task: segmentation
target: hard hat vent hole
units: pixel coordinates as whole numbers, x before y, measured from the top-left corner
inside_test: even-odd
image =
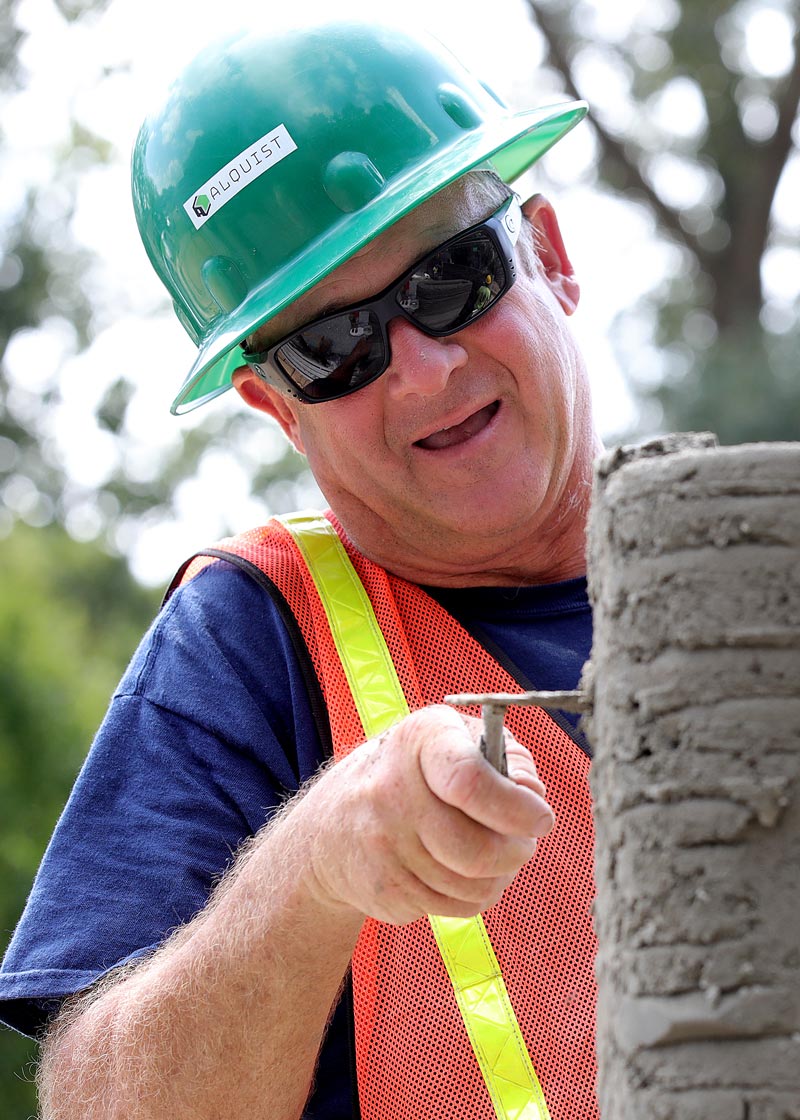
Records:
[[[438,88],[439,101],[447,114],[458,126],[466,130],[477,128],[483,121],[485,116],[472,99],[462,90],[451,83],[442,83]]]
[[[227,257],[221,256],[216,256],[206,260],[202,267],[202,277],[208,292],[223,312],[231,312],[241,303],[248,293],[247,285],[235,263]]]
[[[382,192],[385,182],[384,178],[370,158],[362,152],[346,151],[340,153],[329,161],[323,172],[323,187],[331,200],[343,213],[350,213],[360,209],[375,198]]]

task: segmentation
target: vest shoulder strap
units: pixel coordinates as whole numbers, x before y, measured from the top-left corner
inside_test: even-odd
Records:
[[[323,606],[346,677],[367,738],[372,738],[409,713],[409,708],[370,600],[331,522],[320,514],[305,512],[275,518],[292,534],[310,572]]]

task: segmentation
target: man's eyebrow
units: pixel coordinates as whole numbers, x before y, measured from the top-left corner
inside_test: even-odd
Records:
[[[328,316],[353,305],[354,301],[351,300],[347,301],[340,299],[331,299],[318,308],[311,322]],[[365,302],[372,296],[366,296],[364,302]]]
[[[347,300],[340,298],[332,298],[320,306],[315,312],[312,318],[304,320],[305,324],[309,325],[328,316],[351,307],[356,307],[361,303],[367,303],[378,293],[374,290],[359,299],[351,299]],[[399,274],[400,278],[404,275],[407,270]],[[391,280],[390,285],[396,281]],[[383,287],[380,291],[384,291]]]
[[[372,291],[359,299],[347,300],[332,298],[320,306],[312,318],[303,319],[300,326],[294,329],[299,330],[340,311],[356,307],[371,300],[377,295],[401,280],[428,257],[435,253],[439,247],[465,230],[457,224],[455,218],[451,215],[432,224],[430,232],[435,241],[418,255],[390,281],[380,289]]]
[[[379,291],[384,291],[400,280],[439,248],[443,244],[466,230],[452,214],[433,222],[430,232],[436,240],[413,260],[386,285]],[[370,301],[379,293],[374,290],[359,299],[347,300],[332,298],[321,305],[311,317],[301,317],[298,324],[290,330],[279,335],[258,348],[260,352],[276,344],[276,342],[310,326],[329,316]],[[491,213],[483,218],[475,220],[471,225],[487,219]]]
[[[350,307],[356,307],[361,303],[369,302],[378,294],[400,281],[418,265],[425,261],[427,257],[433,255],[441,245],[456,235],[461,231],[457,230],[443,235],[440,230],[437,241],[417,256],[385,285],[356,300],[346,300],[333,298],[322,305],[318,310],[313,319],[306,321],[310,323]]]

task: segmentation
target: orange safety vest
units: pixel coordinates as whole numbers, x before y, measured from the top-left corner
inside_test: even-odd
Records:
[[[462,985],[470,997],[469,966],[456,982],[446,956],[459,952],[438,947],[433,926],[450,920],[425,918],[401,927],[366,919],[353,955],[352,968],[358,1086],[362,1120],[596,1120],[594,1027],[596,988],[593,965],[597,945],[590,920],[593,895],[593,828],[588,781],[589,761],[584,752],[541,708],[511,707],[505,721],[517,739],[530,748],[558,823],[497,903],[464,936],[468,940],[489,938],[488,956],[501,971],[500,988],[476,986],[478,1025],[486,1002],[486,1018],[492,1018],[500,1001],[516,1023],[505,1054],[489,1055],[499,1080],[493,1088],[460,995],[453,988]],[[364,587],[409,710],[436,703],[449,693],[518,692],[521,687],[461,625],[420,588],[387,572],[355,551],[331,512],[322,524]],[[267,576],[289,605],[308,649],[328,710],[335,757],[339,759],[368,737],[336,643],[337,606],[323,600],[305,551],[289,519],[274,519],[265,526],[228,540],[191,560],[179,578],[186,582],[215,558],[229,556]],[[516,1105],[514,1096],[496,1092],[505,1068],[517,1068],[523,1041],[537,1099]],[[466,944],[463,959],[473,960]]]

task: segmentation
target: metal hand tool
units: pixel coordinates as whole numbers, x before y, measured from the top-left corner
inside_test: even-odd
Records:
[[[591,702],[587,693],[580,690],[567,691],[530,691],[517,694],[501,693],[469,694],[449,695],[444,698],[445,703],[458,707],[480,704],[483,724],[480,746],[482,754],[502,775],[507,776],[507,767],[504,740],[504,722],[506,709],[512,705],[535,705],[547,710],[559,710],[581,714],[590,710]]]

